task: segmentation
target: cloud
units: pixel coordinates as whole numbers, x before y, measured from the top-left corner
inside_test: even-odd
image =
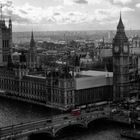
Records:
[[[88,4],[88,1],[86,0],[75,0],[74,2],[78,4]]]
[[[65,5],[69,5],[80,4],[88,4],[88,0],[63,0],[63,4]]]
[[[22,24],[26,25],[31,23],[30,19],[29,19],[22,17],[18,16],[20,15],[12,14],[12,19],[15,24]]]
[[[132,2],[132,0],[113,0],[114,3],[119,3],[124,4],[124,5]]]
[[[45,21],[49,24],[52,23],[56,22],[56,21],[55,17],[52,16],[59,16],[60,14],[60,12],[59,12],[62,8],[62,6],[59,6],[49,7],[46,9],[40,8],[42,7],[37,7],[33,6],[28,3],[26,3],[23,5],[19,7],[17,5],[16,7],[12,5],[12,4],[11,2],[11,7],[6,6],[6,2],[5,4],[5,8],[4,6],[3,12],[5,17],[12,17],[13,23],[18,24],[18,23],[21,24],[41,24],[43,23],[44,25]],[[44,23],[43,21],[44,19]]]
[[[138,8],[140,8],[140,3],[137,3],[136,6]]]
[[[136,10],[128,7],[124,7],[120,9],[122,10],[120,11],[125,12],[134,12]]]
[[[63,4],[66,5],[71,5],[84,4],[89,4],[90,6],[90,4],[94,5],[99,4],[107,3],[111,0],[63,0]]]
[[[51,16],[52,17],[45,17],[40,20],[40,22],[42,25],[49,24],[55,24],[56,23],[56,19],[55,18]]]
[[[8,18],[10,15],[12,18],[13,22],[16,26],[20,25],[33,26],[59,26],[74,25],[78,26],[78,24],[94,24],[95,22],[99,24],[106,24],[111,25],[109,24],[114,24],[119,17],[119,14],[120,10],[124,12],[132,12],[135,10],[123,5],[114,4],[110,1],[114,1],[112,0],[63,0],[64,3],[61,5],[52,6],[43,8],[44,7],[38,6],[34,6],[28,3],[25,3],[25,4],[21,6],[17,6],[13,5],[12,1],[8,0],[5,4],[4,8],[3,9],[4,16]],[[81,4],[83,5],[81,7],[80,3]]]
[[[11,17],[14,22],[14,23],[18,24],[16,23],[23,24],[28,24],[33,22],[31,21],[35,21],[33,20],[38,19],[37,16],[39,16],[40,13],[37,12],[41,10],[41,8],[37,8],[32,6],[27,3],[24,5],[20,7],[15,7],[12,3],[11,1],[11,6],[9,7],[5,4],[4,8],[3,9],[3,13],[5,17]]]
[[[55,20],[56,24],[75,24],[82,23],[87,21],[88,15],[77,11],[78,12],[69,11],[71,12],[64,12],[66,13],[60,12],[59,15],[58,13],[56,17],[56,15],[52,16]]]
[[[63,0],[63,4],[66,5],[73,5],[74,3],[74,1],[72,0]]]
[[[98,5],[105,4],[109,2],[109,0],[88,0],[88,3],[94,5]]]
[[[61,14],[57,12],[53,14],[56,16],[59,16]]]
[[[20,12],[24,14],[29,14],[27,12],[21,9]]]
[[[8,7],[6,6],[4,10],[5,16],[6,17],[11,16],[13,21],[17,26],[18,22],[20,24],[41,24],[39,25],[44,24],[74,24],[78,23],[85,22],[85,21],[88,16],[87,14],[77,11],[68,11],[64,12],[63,10],[63,6],[59,5],[60,6],[51,6],[47,8],[44,9],[40,7],[36,7],[29,4],[30,3],[26,3],[22,6],[18,7],[11,6],[13,7]],[[84,2],[83,0],[80,2]],[[78,2],[80,1],[75,1]]]
[[[132,12],[135,10],[128,7],[124,7],[120,8],[113,6],[113,7],[102,9],[96,9],[94,14],[96,22],[97,20],[99,24],[109,24],[116,23],[116,22],[119,17],[120,10],[124,13],[125,12],[129,12],[127,11]]]

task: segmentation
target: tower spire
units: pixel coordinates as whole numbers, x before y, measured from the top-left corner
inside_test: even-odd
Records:
[[[32,29],[31,38],[33,41],[34,39],[33,30]]]
[[[29,41],[34,42],[34,36],[33,31],[32,29],[31,36],[31,40]]]
[[[124,25],[122,21],[122,15],[120,10],[120,17],[119,22],[117,28],[119,30],[124,30]]]
[[[33,30],[32,29],[31,35],[30,46],[32,49],[35,45],[34,37]]]
[[[9,21],[9,27],[12,31],[12,21],[10,16]]]

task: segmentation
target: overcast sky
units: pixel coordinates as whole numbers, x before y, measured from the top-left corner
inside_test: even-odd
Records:
[[[11,17],[13,21],[13,31],[31,31],[32,29],[36,31],[65,30],[98,30],[115,29],[119,19],[119,14],[121,10],[122,12],[122,16],[126,29],[140,29],[140,0],[0,0],[1,3],[3,3],[3,17]]]

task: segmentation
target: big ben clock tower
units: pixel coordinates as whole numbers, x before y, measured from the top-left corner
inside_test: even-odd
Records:
[[[117,27],[117,31],[115,36],[113,40],[113,50],[112,48],[113,54],[113,97],[114,101],[121,101],[129,97],[129,44],[128,39],[125,33],[124,26],[122,21],[121,14],[120,15],[120,19]]]

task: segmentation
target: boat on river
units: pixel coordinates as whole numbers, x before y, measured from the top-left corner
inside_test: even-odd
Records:
[[[140,140],[140,130],[136,130],[135,129],[131,130],[122,130],[120,134],[121,134],[122,137],[125,137],[137,140]]]

